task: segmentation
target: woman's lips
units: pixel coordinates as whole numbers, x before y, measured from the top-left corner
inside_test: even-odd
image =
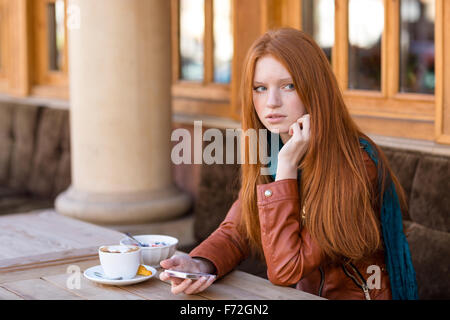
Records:
[[[267,115],[266,118],[268,122],[273,124],[274,123],[278,123],[283,121],[286,117],[286,116],[279,114],[269,114],[271,115]]]

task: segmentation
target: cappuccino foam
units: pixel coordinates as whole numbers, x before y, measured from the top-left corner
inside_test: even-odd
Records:
[[[117,246],[107,246],[100,248],[100,251],[108,253],[126,253],[136,251],[140,248],[139,247],[135,247]]]

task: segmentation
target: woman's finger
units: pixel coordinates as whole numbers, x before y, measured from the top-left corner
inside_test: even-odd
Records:
[[[169,280],[170,276],[165,272],[161,272],[159,276],[160,280],[165,281]]]
[[[173,282],[172,285],[171,292],[175,295],[185,291],[185,290],[191,285],[192,281],[191,279],[184,279],[180,284],[176,285]]]
[[[292,137],[295,138],[300,139],[302,135],[299,123],[297,122],[295,122],[292,126],[293,130],[293,133]]]
[[[197,291],[197,292],[201,292],[208,288],[216,279],[216,276],[212,277],[209,277],[206,282],[199,287]]]
[[[174,256],[171,258],[163,260],[160,262],[160,266],[165,269],[173,268],[173,267],[177,266],[181,263],[180,258],[181,257],[175,256]]]
[[[193,282],[184,292],[184,293],[189,294],[193,294],[197,292],[198,292],[198,290],[206,281],[207,280],[206,277],[201,277],[201,278]]]
[[[289,135],[293,136],[294,134],[294,127],[297,126],[298,126],[298,121],[297,123],[298,119],[297,121],[290,125],[288,133],[289,133]]]
[[[296,120],[298,121],[296,121],[299,125],[301,130],[303,130],[303,117],[300,118]]]
[[[303,134],[306,139],[309,139],[310,129],[310,117],[309,115],[305,115],[302,122],[303,124]]]

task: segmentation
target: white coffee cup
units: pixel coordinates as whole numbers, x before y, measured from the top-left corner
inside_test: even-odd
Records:
[[[115,278],[122,277],[122,279],[131,279],[135,277],[137,273],[141,260],[141,248],[136,246],[126,245],[106,245],[100,247],[98,251],[101,265],[105,276],[109,278]]]

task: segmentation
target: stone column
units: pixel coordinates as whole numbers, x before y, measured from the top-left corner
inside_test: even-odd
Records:
[[[62,214],[98,224],[109,225],[121,225],[142,224],[172,219],[186,212],[190,205],[190,198],[176,188],[173,181],[171,167],[171,58],[170,1],[152,0],[71,0],[69,10],[69,55],[71,150],[72,183],[68,190],[58,196],[55,204],[56,210]]]

